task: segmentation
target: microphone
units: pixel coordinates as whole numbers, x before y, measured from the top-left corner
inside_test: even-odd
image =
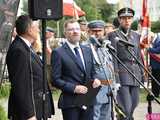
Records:
[[[97,45],[99,47],[103,46],[104,47],[109,48],[107,49],[114,51],[112,52],[117,52],[115,48],[112,46],[110,41],[109,40],[105,40],[103,39],[105,38],[101,38],[104,40],[100,40],[103,41],[103,44],[101,45],[97,38],[95,36],[91,36],[90,39],[90,40],[93,45]]]
[[[97,45],[99,48],[101,45],[98,40],[94,35],[91,35],[89,39],[93,45]]]
[[[111,41],[107,40],[105,40],[103,44],[105,45],[103,46],[109,48],[107,49],[114,51],[112,52],[117,52],[117,50],[111,45]]]
[[[131,43],[127,41],[123,40],[118,37],[115,37],[115,39],[116,41],[121,43],[127,46],[133,47],[135,46]]]

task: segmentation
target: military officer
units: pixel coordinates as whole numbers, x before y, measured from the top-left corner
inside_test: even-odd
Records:
[[[108,35],[109,40],[111,40],[112,44],[117,50],[117,56],[136,77],[138,80],[142,80],[143,76],[143,70],[141,69],[140,68],[136,61],[133,57],[128,51],[128,49],[130,50],[132,54],[133,54],[141,61],[139,44],[140,40],[140,35],[131,29],[131,25],[133,21],[134,14],[136,13],[130,8],[123,8],[118,11],[118,19],[120,24],[118,29]],[[133,113],[138,104],[139,100],[139,85],[138,83],[133,76],[129,74],[125,68],[116,60],[114,60],[114,65],[116,70],[116,78],[119,82],[120,81],[121,86],[118,92],[117,99],[118,102],[124,112],[126,116],[126,118],[119,118],[119,120],[134,120],[133,115]],[[118,42],[118,39],[125,40],[133,44],[134,46],[135,47],[130,47],[125,45],[122,43]]]
[[[94,64],[96,72],[96,78],[98,78],[101,82],[102,86],[96,97],[95,101],[94,108],[93,120],[111,120],[111,98],[110,94],[111,90],[111,86],[113,78],[113,68],[112,57],[109,52],[108,48],[105,47],[105,42],[111,42],[105,39],[105,22],[101,20],[92,20],[94,21],[90,21],[88,25],[88,34],[90,37],[89,41],[88,42],[90,47],[91,47],[94,58]]]

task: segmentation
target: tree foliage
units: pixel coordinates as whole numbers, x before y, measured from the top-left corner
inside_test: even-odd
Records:
[[[76,0],[76,2],[81,8],[83,10],[86,12],[86,18],[88,21],[97,19],[101,19],[108,22],[109,21],[111,21],[114,15],[115,9],[114,11],[115,7],[115,6],[108,4],[107,3],[105,0]]]
[[[151,31],[156,33],[160,32],[160,21],[156,21],[158,22],[152,22],[151,25]]]

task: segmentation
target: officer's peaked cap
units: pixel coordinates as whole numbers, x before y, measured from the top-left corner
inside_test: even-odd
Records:
[[[135,13],[133,9],[126,7],[121,9],[118,11],[118,17],[130,16],[133,17]]]

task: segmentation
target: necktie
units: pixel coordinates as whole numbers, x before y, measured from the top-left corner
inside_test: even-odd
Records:
[[[32,56],[36,57],[37,59],[41,61],[40,57],[35,51],[31,45],[30,48]]]
[[[80,54],[78,50],[80,48],[76,47],[74,49],[76,56],[78,64],[80,65],[83,70],[84,70],[84,68]]]

